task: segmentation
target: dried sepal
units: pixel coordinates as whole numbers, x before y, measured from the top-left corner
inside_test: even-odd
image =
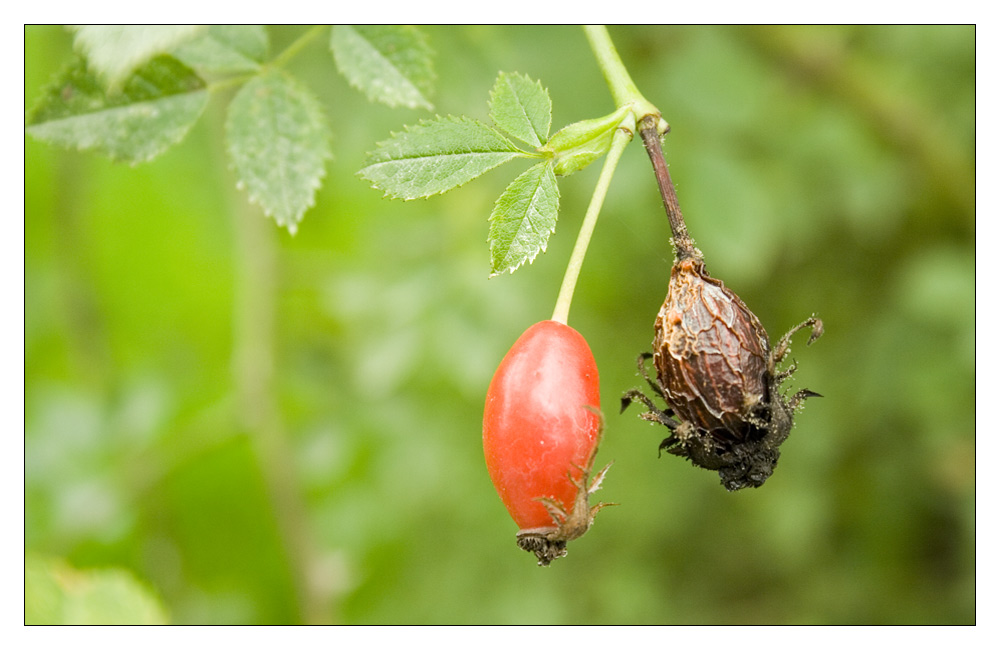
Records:
[[[570,481],[578,488],[575,498],[570,508],[555,499],[548,497],[541,497],[537,499],[547,510],[553,521],[553,527],[522,529],[517,534],[517,546],[536,555],[539,566],[547,566],[554,560],[567,554],[566,546],[568,542],[580,537],[589,530],[598,511],[605,507],[619,504],[600,502],[593,506],[589,506],[589,496],[598,490],[612,463],[608,464],[591,477],[591,472],[598,447],[596,443],[584,467],[574,466],[580,473],[579,478],[573,476],[572,472],[568,472]]]

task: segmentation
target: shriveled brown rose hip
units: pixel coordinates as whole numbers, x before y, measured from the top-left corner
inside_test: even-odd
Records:
[[[708,275],[699,256],[679,260],[672,269],[668,295],[655,321],[653,353],[639,356],[640,373],[669,406],[664,411],[657,408],[650,399],[636,389],[626,393],[622,400],[623,411],[632,401],[642,401],[650,410],[641,416],[669,427],[672,434],[661,442],[660,449],[688,459],[696,466],[719,472],[722,484],[730,490],[761,486],[772,473],[780,456],[778,449],[791,430],[795,410],[803,399],[818,394],[805,389],[786,399],[780,386],[794,371],[794,365],[782,373],[775,369],[787,353],[791,336],[804,326],[813,328],[809,343],[822,334],[822,321],[812,317],[789,331],[772,350],[763,326],[741,299],[720,281]],[[654,382],[647,376],[644,363],[651,355],[658,374]]]
[[[662,411],[638,388],[625,393],[622,399],[622,411],[634,401],[640,401],[649,409],[640,417],[667,426],[672,433],[660,443],[660,449],[688,459],[697,466],[718,472],[722,483],[729,490],[761,486],[773,472],[779,457],[778,448],[790,434],[795,410],[804,399],[818,394],[804,389],[787,398],[782,393],[782,383],[794,373],[795,363],[782,372],[776,369],[788,352],[791,336],[802,328],[811,327],[810,344],[823,333],[822,322],[813,316],[791,330],[772,347],[760,321],[734,292],[706,272],[702,254],[688,235],[660,147],[659,134],[652,120],[644,120],[641,134],[654,167],[670,223],[675,254],[667,295],[654,324],[653,352],[638,356],[639,371],[653,390],[668,404]],[[644,362],[652,357],[656,373],[655,381],[648,376]]]
[[[741,440],[748,435],[746,415],[767,402],[768,336],[757,318],[738,297],[718,280],[708,276],[700,259],[690,258],[676,263],[672,269],[667,298],[657,316],[654,329],[653,360],[660,384],[671,397],[670,406],[679,418],[707,431],[719,432]]]

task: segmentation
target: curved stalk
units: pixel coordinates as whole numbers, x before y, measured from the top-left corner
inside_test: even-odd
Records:
[[[678,259],[702,257],[687,232],[673,185],[663,154],[660,137],[670,129],[658,109],[641,95],[624,66],[611,40],[606,28],[602,26],[585,26],[584,30],[615,100],[619,106],[630,105],[648,154],[653,166],[672,232],[672,241]]]
[[[298,54],[298,52],[314,38],[320,34],[323,30],[329,27],[325,25],[319,25],[313,27],[300,36],[271,61],[270,65],[278,67],[285,65],[291,59]]]
[[[621,60],[606,28],[602,25],[595,26],[591,25],[583,28],[591,48],[606,80],[617,107],[631,106],[636,123],[640,123],[648,116],[654,116],[661,133],[667,131],[667,123],[662,120],[660,111],[640,93]]]
[[[626,146],[633,136],[637,123],[653,131],[657,137],[668,130],[668,125],[662,118],[659,110],[641,94],[625,68],[605,27],[590,25],[583,28],[591,48],[611,91],[617,109],[628,108],[629,112],[618,128],[614,137],[568,264],[556,303],[552,319],[566,324],[577,280],[601,208],[616,167]]]
[[[208,87],[209,92],[218,92],[230,87],[242,85],[257,76],[268,67],[283,67],[300,52],[303,48],[323,31],[327,26],[321,25],[313,27],[301,35],[280,53],[269,62],[264,63],[253,72],[236,75],[222,79],[209,82]]]
[[[586,252],[615,169],[625,148],[632,138],[634,128],[623,124],[616,132],[586,213],[566,270],[551,320],[567,324],[572,298]],[[631,115],[627,121],[631,122]]]

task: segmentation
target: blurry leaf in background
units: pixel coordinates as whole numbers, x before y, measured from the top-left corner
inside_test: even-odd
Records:
[[[222,74],[257,71],[268,55],[269,41],[266,29],[259,25],[213,25],[198,37],[183,43],[172,54],[187,65],[203,73]]]
[[[50,85],[29,115],[27,132],[38,139],[64,147],[82,150],[96,150],[112,158],[136,164],[150,160],[184,138],[206,106],[208,97],[204,82],[188,68],[172,57],[162,56],[153,60],[130,77],[121,93],[107,94],[83,62],[78,60]]]
[[[414,26],[388,25],[348,26],[340,25],[332,28],[330,45],[337,67],[353,87],[362,91],[372,101],[380,102],[390,107],[403,106],[410,108],[434,108],[428,98],[433,90],[435,76],[432,65],[432,51],[425,34]]]
[[[31,553],[25,557],[25,625],[162,625],[169,621],[163,605],[150,589],[125,570],[115,568],[79,570],[74,569],[61,560],[44,558]]]
[[[195,37],[206,30],[207,26],[189,25],[85,25],[73,27],[75,47],[85,56],[89,67],[100,78],[108,92],[114,94],[132,73],[155,56],[168,51],[180,44]]]
[[[226,121],[227,147],[237,174],[238,186],[247,190],[251,201],[259,204],[267,215],[294,234],[304,214],[315,202],[315,195],[326,173],[325,162],[331,156],[328,129],[322,108],[311,91],[285,72],[277,70],[256,77],[242,87],[230,104]]]

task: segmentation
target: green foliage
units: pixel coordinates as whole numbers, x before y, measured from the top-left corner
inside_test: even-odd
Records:
[[[494,168],[517,157],[530,156],[492,127],[471,118],[446,116],[414,125],[378,144],[376,150],[370,154],[359,174],[389,196],[406,200],[426,197],[456,188]]]
[[[325,32],[282,68],[314,92],[336,134],[328,176],[296,238],[282,236],[236,193],[223,151],[227,92],[218,92],[184,145],[136,169],[25,138],[24,295],[24,542],[27,549],[63,558],[80,573],[118,566],[154,589],[175,624],[516,625],[970,625],[977,622],[976,467],[976,27],[954,26],[610,27],[611,34],[636,84],[670,122],[665,149],[688,225],[712,272],[743,298],[774,337],[815,311],[828,330],[812,347],[796,341],[791,352],[800,367],[790,388],[820,391],[797,420],[774,476],[759,491],[727,494],[713,474],[656,453],[663,431],[616,407],[622,391],[639,386],[635,356],[649,349],[655,316],[665,294],[671,254],[661,199],[641,144],[630,144],[615,175],[573,302],[573,326],[586,336],[599,364],[606,428],[597,463],[615,460],[601,498],[617,502],[559,563],[544,571],[514,545],[515,528],[487,477],[481,442],[483,397],[498,362],[525,327],[550,315],[578,220],[591,196],[594,169],[559,178],[561,230],[531,267],[497,282],[484,274],[484,219],[510,180],[544,159],[519,162],[429,201],[391,202],[353,176],[373,144],[412,118],[367,100],[332,75]],[[480,25],[425,27],[437,54],[438,104],[455,114],[478,115],[498,70],[522,70],[546,82],[557,126],[611,111],[607,87],[577,27]],[[25,94],[31,103],[72,52],[72,37],[58,27],[25,28]],[[273,438],[247,423],[240,385],[264,376]],[[255,328],[268,332],[249,365],[236,364],[236,334]],[[302,27],[267,27],[273,59],[303,34]],[[246,295],[264,302],[261,316],[248,320],[237,304]],[[269,282],[249,283],[247,265],[269,262]],[[244,247],[247,224],[259,227],[258,249]]]
[[[490,116],[496,125],[511,135],[537,148],[547,141],[552,117],[552,103],[548,93],[540,83],[520,74],[509,74],[500,72],[490,94]]]
[[[168,617],[162,604],[149,588],[138,581],[129,572],[119,569],[92,569],[84,571],[75,570],[62,561],[29,554],[25,559],[25,625],[160,625],[168,623]]]
[[[554,232],[558,214],[559,191],[552,165],[547,162],[537,164],[517,177],[506,189],[497,201],[490,217],[489,237],[493,275],[513,271],[523,263],[533,261],[539,252],[544,252],[549,235]]]
[[[261,205],[266,213],[294,234],[304,213],[314,202],[314,196],[325,173],[325,160],[330,157],[329,138],[320,105],[313,95],[292,77],[281,71],[271,71],[254,78],[242,87],[230,105],[226,122],[226,133],[229,153],[236,171],[239,186],[247,188],[251,200]]]
[[[86,25],[73,27],[75,48],[86,58],[90,68],[103,83],[108,92],[114,94],[131,75],[155,56],[166,52],[206,31],[206,26],[188,25]]]
[[[269,41],[266,29],[259,25],[211,25],[207,31],[196,38],[182,44],[173,52],[175,57],[204,75],[215,74],[224,75],[238,73],[252,73],[258,71],[268,55]]]
[[[133,164],[149,161],[183,139],[205,109],[209,93],[234,84],[245,84],[234,99],[226,122],[227,144],[238,187],[249,189],[249,198],[294,235],[305,212],[314,204],[330,153],[328,128],[322,111],[312,92],[281,68],[323,28],[311,28],[271,61],[267,61],[270,43],[266,28],[257,25],[171,26],[120,26],[97,25],[73,27],[75,48],[82,54],[47,89],[27,118],[27,133],[43,141],[63,147],[94,151]],[[338,66],[349,82],[373,100],[393,106],[432,107],[427,98],[433,90],[432,54],[425,35],[415,27],[374,26],[368,27],[339,27],[332,32],[331,45]],[[221,78],[208,85],[203,78]]]
[[[517,177],[496,201],[491,215],[488,241],[491,253],[491,276],[512,272],[545,250],[558,218],[558,190],[554,175],[567,175],[584,168],[609,150],[614,131],[629,111],[625,107],[607,117],[579,122],[564,128],[549,139],[552,110],[551,97],[541,84],[522,74],[500,72],[490,93],[489,108],[491,118],[497,127],[534,148],[535,152],[524,151],[494,128],[471,118],[449,116],[411,126],[378,144],[359,174],[388,196],[405,199],[423,198],[456,188],[496,167],[517,157],[546,159]]]
[[[28,133],[43,141],[69,148],[98,151],[114,159],[136,164],[150,160],[181,140],[186,135],[203,111],[208,101],[208,94],[201,79],[176,59],[160,55],[132,75],[121,92],[108,93],[82,60],[75,61],[50,85],[28,117]]]
[[[53,84],[29,116],[27,133],[52,144],[99,152],[134,164],[148,161],[185,137],[208,103],[208,88],[201,76],[250,75],[231,102],[226,119],[226,143],[238,187],[247,189],[249,198],[294,235],[306,211],[314,205],[330,153],[328,128],[321,108],[311,91],[286,72],[264,67],[270,41],[263,26],[172,27],[86,26],[75,29],[75,46],[86,55]],[[550,138],[552,99],[540,83],[520,74],[500,73],[490,93],[489,110],[495,126],[539,152],[522,150],[497,129],[470,118],[449,116],[419,123],[378,144],[359,174],[389,196],[406,199],[422,198],[451,190],[516,157],[546,158],[556,175],[572,174],[608,152],[615,127],[627,111],[623,109],[607,117],[574,123]],[[337,26],[331,30],[330,48],[340,73],[371,100],[394,106],[429,109],[434,77],[431,49],[424,34],[412,26]],[[516,179],[495,203],[489,233],[493,275],[514,270],[544,251],[558,215],[558,191],[547,182],[549,175],[539,168]],[[160,54],[173,50],[173,57]]]
[[[424,34],[413,26],[370,25],[366,26],[336,26],[332,29],[330,45],[338,68],[353,86],[365,93],[370,100],[380,102],[392,107],[401,106],[412,108],[434,108],[428,98],[433,88],[434,78],[431,49]]]

